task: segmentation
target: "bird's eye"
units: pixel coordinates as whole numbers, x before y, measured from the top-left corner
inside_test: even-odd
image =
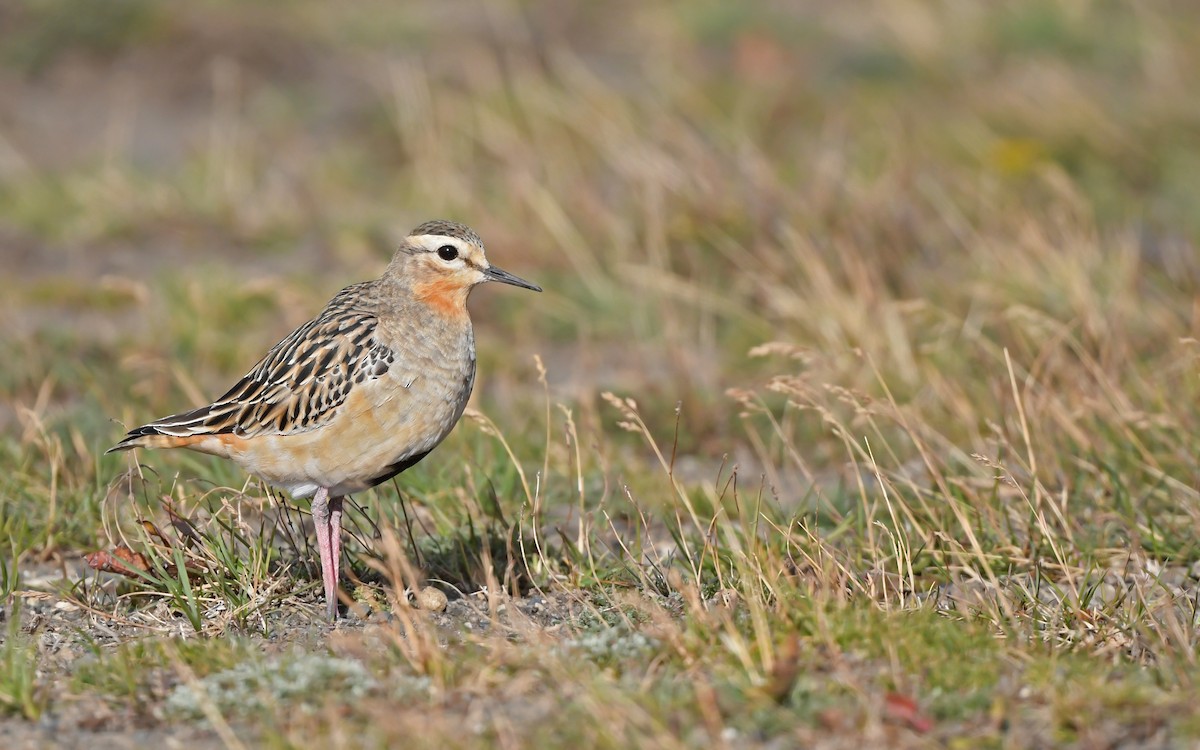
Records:
[[[459,252],[457,248],[451,245],[444,245],[438,248],[437,253],[442,260],[447,261],[451,261],[457,258],[459,254]]]

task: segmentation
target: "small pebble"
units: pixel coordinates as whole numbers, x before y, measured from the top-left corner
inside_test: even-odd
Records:
[[[445,610],[448,604],[448,600],[445,594],[440,590],[434,587],[426,587],[421,590],[416,599],[418,605],[421,609],[434,612],[441,612]]]

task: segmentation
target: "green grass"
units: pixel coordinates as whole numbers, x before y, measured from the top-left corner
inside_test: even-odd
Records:
[[[1184,744],[1197,740],[1200,412],[1195,81],[1200,74],[1200,13],[1177,4],[1018,2],[992,6],[679,4],[362,7],[332,11],[318,2],[169,6],[124,1],[82,20],[46,0],[0,12],[0,97],[16,103],[0,135],[0,468],[0,713],[10,726],[172,736],[191,730],[227,745],[496,746],[662,747],[860,745],[983,747]],[[444,446],[397,481],[354,497],[346,566],[354,616],[333,633],[323,629],[306,510],[218,460],[193,454],[102,454],[127,428],[213,397],[344,284],[378,275],[402,233],[434,215],[462,219],[482,233],[492,261],[547,288],[541,296],[485,287],[472,297],[480,371],[471,411]],[[87,572],[82,555],[123,548],[140,566],[126,575]],[[451,596],[445,613],[417,607],[429,585]]]
[[[15,617],[9,620],[3,642],[0,646],[0,664],[3,668],[3,677],[0,681],[0,715],[15,715],[31,721],[38,719],[45,708],[47,699],[44,690],[39,684],[37,674],[40,663],[39,655],[35,646],[27,635],[20,632],[19,621]],[[9,611],[15,614],[20,610],[12,607]]]

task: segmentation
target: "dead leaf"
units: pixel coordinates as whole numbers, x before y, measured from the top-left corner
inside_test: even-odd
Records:
[[[91,568],[103,572],[109,572],[132,577],[139,577],[137,570],[144,572],[150,569],[149,560],[143,555],[130,549],[124,545],[119,545],[112,552],[101,550],[85,555],[84,559]]]
[[[886,719],[902,724],[919,733],[925,733],[931,731],[935,725],[934,721],[921,711],[916,701],[910,697],[902,694],[892,692],[887,694],[884,699],[884,714]]]
[[[176,509],[170,498],[164,498],[163,506],[167,513],[172,527],[181,534],[185,541],[187,549],[191,549],[196,545],[202,544],[203,541],[200,534],[190,520],[182,516]]]
[[[146,533],[157,539],[162,546],[166,547],[171,547],[171,543],[162,533],[154,523],[143,518],[140,522]]]
[[[140,578],[139,572],[149,572],[152,568],[150,561],[145,555],[122,544],[117,546],[111,551],[101,550],[85,555],[84,559],[91,568],[103,572],[109,572],[133,578]],[[189,574],[204,574],[209,572],[206,567],[192,560],[185,560],[185,567]],[[165,564],[162,569],[169,576],[175,576],[179,570],[172,564]]]

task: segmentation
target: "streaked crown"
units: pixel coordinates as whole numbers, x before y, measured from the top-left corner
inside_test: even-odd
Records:
[[[448,220],[433,220],[423,223],[408,234],[413,237],[425,235],[445,236],[459,239],[483,248],[482,241],[478,234],[464,224]]]

